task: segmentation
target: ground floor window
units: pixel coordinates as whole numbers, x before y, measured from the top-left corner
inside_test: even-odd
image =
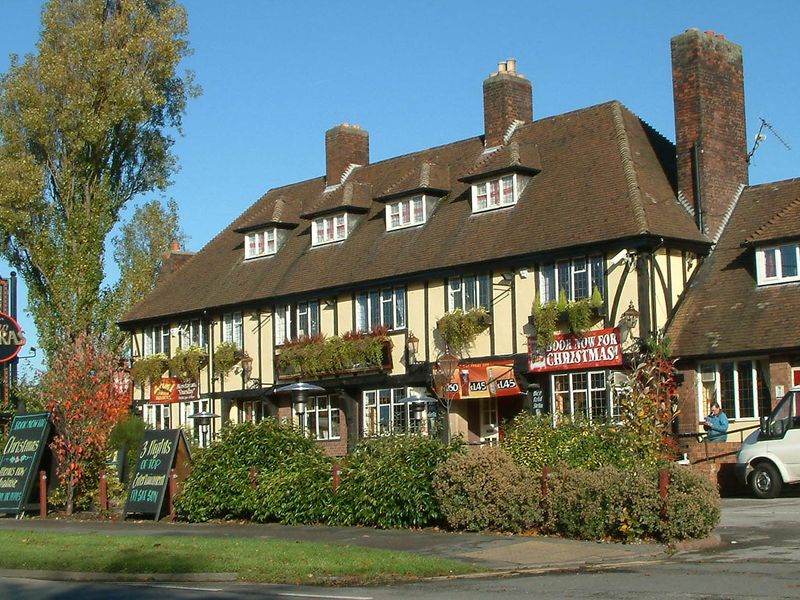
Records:
[[[255,401],[242,401],[238,407],[238,423],[259,423],[263,418],[263,402],[259,400]]]
[[[606,371],[584,371],[564,374],[555,374],[551,376],[551,411],[555,419],[559,417],[569,417],[575,419],[587,419],[591,421],[612,419],[618,416],[618,409],[610,399],[606,383]]]
[[[322,396],[311,396],[306,399],[305,413],[301,415],[295,412],[294,417],[295,424],[300,425],[309,436],[319,440],[332,440],[341,438],[340,424],[341,422],[338,396],[320,395]]]
[[[718,402],[729,419],[757,419],[762,414],[769,414],[769,394],[764,366],[761,361],[754,359],[730,360],[702,363],[699,370],[698,401],[700,415],[709,414],[711,404]]]
[[[210,443],[213,434],[214,424],[213,418],[210,424],[206,425],[202,425],[192,418],[191,415],[210,412],[208,399],[194,400],[196,401],[184,402],[181,405],[181,422],[191,433],[193,438],[201,448],[206,448]]]
[[[423,404],[407,400],[409,396],[408,389],[403,387],[363,391],[363,436],[371,436],[413,432],[427,435],[431,430],[436,414],[436,402],[422,400]]]
[[[147,424],[154,429],[161,430],[166,429],[170,429],[171,423],[170,404],[144,404],[144,419]]]

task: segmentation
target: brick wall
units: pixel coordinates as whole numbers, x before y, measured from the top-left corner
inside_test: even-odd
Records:
[[[506,73],[496,73],[483,82],[485,141],[485,147],[490,147],[501,145],[505,134],[512,123],[517,120],[527,123],[531,122],[533,118],[533,108],[532,87],[531,82],[519,75]]]
[[[341,182],[341,178],[349,165],[354,164],[363,166],[369,164],[369,139],[368,132],[362,129],[357,125],[350,125],[346,123],[329,129],[326,133],[326,183],[331,186]]]
[[[744,491],[736,479],[735,471],[736,455],[741,446],[740,442],[698,442],[693,439],[684,438],[681,444],[681,452],[687,454],[691,468],[707,477],[713,484],[717,485],[722,496],[738,494]]]
[[[704,226],[710,236],[714,236],[740,184],[748,184],[747,148],[742,58],[741,47],[712,32],[704,33],[692,28],[671,40],[678,175],[678,187],[692,206],[696,206],[693,178],[692,146],[696,141],[699,145],[699,178]]]

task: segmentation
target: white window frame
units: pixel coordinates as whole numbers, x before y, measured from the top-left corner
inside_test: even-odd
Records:
[[[237,312],[225,313],[222,320],[223,324],[222,331],[222,342],[234,342],[239,350],[243,349],[243,319],[242,312]]]
[[[413,408],[411,402],[397,402],[409,396],[409,388],[402,387],[367,390],[362,391],[362,413],[363,435],[367,437],[412,432],[427,436],[431,430],[437,411],[436,401],[428,401],[422,413],[422,419],[413,419]]]
[[[459,309],[466,311],[482,307],[490,312],[492,303],[492,276],[487,273],[460,276],[447,278],[448,300],[448,311]]]
[[[386,288],[374,289],[356,294],[356,328],[360,331],[369,332],[377,326],[383,326],[391,330],[397,330],[406,328],[406,319],[407,301],[406,290],[404,286],[396,286]]]
[[[341,414],[338,395],[319,395],[307,397],[302,429],[308,436],[320,441],[329,441],[341,439]],[[301,416],[295,412],[293,404],[292,410],[294,423],[299,425]]]
[[[544,304],[558,300],[561,289],[564,289],[567,300],[573,301],[592,297],[595,286],[599,289],[602,297],[605,297],[605,261],[602,255],[588,255],[541,265],[539,269],[539,293],[540,301]],[[585,273],[588,284],[587,295],[576,296],[576,282],[581,273]],[[580,262],[584,262],[584,269],[580,271]],[[564,270],[568,270],[566,281]]]
[[[168,324],[160,324],[145,328],[143,332],[143,356],[149,356],[160,353],[163,353],[169,356],[170,350],[170,329]]]
[[[484,212],[516,205],[518,199],[521,181],[520,176],[516,173],[512,173],[474,183],[471,187],[472,203],[472,209],[473,213]],[[495,188],[497,191],[497,197],[496,201],[491,200],[493,196],[492,192]]]
[[[554,374],[550,375],[550,393],[551,412],[554,424],[561,417],[568,417],[572,419],[586,419],[590,422],[597,420],[609,420],[618,416],[618,409],[614,403],[613,394],[609,393],[608,385],[609,377],[608,371],[604,370],[585,371],[581,370]],[[594,395],[602,395],[605,400],[606,409],[603,415],[594,415]],[[578,416],[575,412],[575,395],[582,392],[586,394],[585,411]],[[578,387],[576,380],[579,376],[586,376],[586,387]],[[559,406],[556,397],[558,393],[562,395],[563,412],[558,410]],[[566,389],[557,386],[558,381],[567,381]],[[594,385],[594,378],[602,378],[602,384]]]
[[[345,212],[321,217],[314,219],[312,227],[312,246],[317,246],[342,241],[347,238],[349,226],[348,219],[348,213]]]
[[[171,429],[171,404],[165,403],[146,403],[144,406],[144,421],[153,428],[158,430]]]
[[[427,221],[427,199],[425,195],[417,195],[398,200],[387,204],[385,213],[386,227],[387,231],[391,231],[416,226],[423,224]],[[419,214],[415,209],[416,205],[420,207]]]
[[[277,239],[276,230],[273,226],[265,229],[247,233],[245,236],[245,259],[247,260],[264,256],[274,255],[277,250]]]
[[[800,242],[796,241],[757,249],[756,254],[756,261],[757,279],[758,285],[767,285],[800,281]],[[793,254],[794,260],[795,274],[784,275],[784,253]],[[775,275],[771,276],[767,275],[767,254],[772,252],[774,259]]]
[[[712,361],[704,361],[698,364],[696,375],[696,382],[698,414],[702,417],[708,414],[710,403],[718,402],[730,420],[739,421],[756,421],[760,419],[759,377],[759,364],[763,364],[764,359],[755,357],[724,359]],[[739,382],[740,376],[740,370],[739,365],[750,364],[752,399],[752,410],[753,416],[742,416],[742,409],[740,397],[742,390]],[[722,397],[721,372],[721,366],[725,363],[733,363],[732,380],[733,397],[730,401]],[[767,382],[763,382],[763,388],[767,388]],[[732,400],[733,410],[730,410]],[[769,372],[765,370],[765,374]]]
[[[208,348],[208,328],[199,318],[182,322],[179,326],[178,342],[181,349],[186,349],[191,346],[197,346],[203,348]]]
[[[320,334],[321,330],[320,324],[321,316],[319,300],[310,300],[302,302],[276,306],[274,310],[275,342],[277,346],[284,345],[287,341],[304,336],[314,336]],[[307,331],[300,328],[303,319],[307,320]]]

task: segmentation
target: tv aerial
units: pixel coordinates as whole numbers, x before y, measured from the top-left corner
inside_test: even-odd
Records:
[[[784,140],[771,124],[766,121],[763,117],[759,117],[761,124],[755,137],[753,146],[747,156],[747,162],[750,163],[751,159],[761,143],[767,139],[767,136],[764,130],[769,130],[775,137],[787,150],[792,150],[788,143]]]

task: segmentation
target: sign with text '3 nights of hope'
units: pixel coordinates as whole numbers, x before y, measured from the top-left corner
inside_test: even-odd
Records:
[[[39,467],[48,445],[51,426],[48,413],[38,413],[34,414],[18,415],[13,418],[9,431],[9,435],[0,460],[0,513],[18,513],[25,510],[37,479]]]

